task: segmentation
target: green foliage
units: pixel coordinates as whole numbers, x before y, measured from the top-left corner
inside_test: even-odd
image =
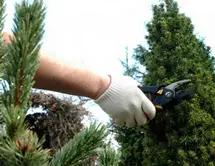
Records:
[[[85,160],[89,158],[98,151],[98,147],[99,148],[104,144],[103,140],[107,137],[106,127],[101,125],[96,125],[98,124],[94,123],[87,128],[83,131],[78,134],[66,144],[57,152],[55,157],[52,162],[52,166],[74,166],[82,164]]]
[[[139,81],[141,81],[144,74],[140,69],[140,67],[139,63],[134,62],[136,61],[132,62],[130,61],[133,60],[129,58],[128,49],[128,47],[126,47],[126,53],[125,58],[124,60],[120,60],[121,63],[124,68],[125,69],[124,74],[125,75],[132,77],[136,80]]]
[[[6,85],[4,88],[5,96],[4,100],[4,104],[8,111],[12,109],[17,106],[22,109],[26,109],[27,104],[29,99],[30,91],[35,81],[33,81],[35,73],[39,66],[38,55],[41,45],[41,40],[44,32],[43,27],[44,29],[44,23],[43,23],[45,15],[45,9],[42,2],[37,0],[30,4],[26,1],[22,1],[22,3],[15,6],[16,11],[14,19],[14,25],[12,30],[13,36],[10,44],[7,45],[7,51],[4,60],[5,69],[4,78],[7,82],[9,86],[10,91],[8,91]]]
[[[159,85],[168,84],[183,79],[191,79],[193,82],[188,86],[195,88],[195,93],[191,99],[185,100],[178,105],[172,106],[168,108],[163,112],[158,112],[154,120],[150,121],[148,125],[142,129],[143,137],[138,136],[140,131],[136,130],[132,135],[126,134],[130,129],[123,131],[119,130],[118,140],[122,146],[123,155],[133,161],[130,165],[147,165],[151,166],[182,165],[215,165],[214,143],[215,139],[215,90],[214,83],[215,79],[214,68],[215,61],[211,55],[210,48],[204,44],[204,41],[197,38],[193,32],[194,28],[190,19],[183,14],[179,13],[179,9],[177,3],[172,0],[166,0],[157,5],[153,5],[153,18],[151,22],[147,24],[148,35],[146,37],[149,47],[148,49],[138,45],[134,57],[138,63],[146,67],[146,71],[142,83],[146,85]],[[141,153],[134,153],[135,147],[142,147]],[[134,140],[132,145],[126,144],[130,140]],[[137,157],[141,160],[136,160]],[[131,149],[127,151],[125,149]]]
[[[0,19],[1,17],[0,22],[0,32],[2,35],[2,33],[4,26],[4,17],[5,7],[4,0],[1,0],[0,3]],[[0,40],[0,77],[2,77],[3,71],[2,73],[3,69],[3,59],[5,55],[5,49],[4,45],[3,40]]]
[[[18,140],[13,140],[6,138],[3,145],[2,143],[0,149],[0,150],[3,163],[8,166],[12,165],[17,166],[27,165],[36,166],[40,165],[44,166],[48,164],[48,161],[50,157],[46,154],[48,154],[48,150],[43,150],[41,145],[42,141],[38,143],[38,139],[36,135],[27,129],[26,131],[22,133]]]
[[[121,147],[120,148],[121,153],[119,166],[129,165],[136,166],[142,165],[141,164],[143,160],[143,156],[142,154],[145,148],[142,143],[144,140],[144,132],[143,127],[145,127],[146,126],[140,127],[134,127],[130,128],[125,126],[121,127],[116,127],[116,139],[119,143]]]
[[[0,77],[4,76],[3,75],[3,61],[5,54],[5,47],[3,41],[4,40],[0,40]],[[4,17],[5,7],[4,0],[0,0],[0,33],[2,36],[2,33],[4,25]],[[0,124],[3,120],[3,116],[1,110],[0,113]],[[2,101],[0,101],[0,109],[4,109],[2,107]],[[1,99],[1,95],[0,97]]]
[[[13,165],[15,166],[30,165],[34,166],[39,165],[47,165],[49,158],[49,151],[41,148],[42,141],[38,141],[37,136],[27,129],[27,127],[24,122],[26,110],[28,106],[27,103],[29,99],[30,91],[33,85],[33,78],[39,64],[37,57],[40,47],[40,42],[43,32],[43,25],[45,10],[41,1],[34,1],[31,5],[24,0],[21,4],[16,4],[16,13],[14,18],[13,37],[10,44],[2,47],[3,57],[4,73],[3,77],[6,81],[3,85],[4,94],[2,98],[4,106],[1,110],[3,116],[3,120],[5,124],[5,133],[4,137],[1,137],[0,144],[0,153],[3,165]]]
[[[120,161],[120,152],[116,150],[113,149],[110,144],[106,144],[101,150],[100,154],[99,152],[98,162],[99,166],[118,166]]]

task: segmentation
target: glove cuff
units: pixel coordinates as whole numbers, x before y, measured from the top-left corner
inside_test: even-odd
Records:
[[[115,81],[115,79],[111,76],[109,74],[109,76],[111,80],[110,84],[108,88],[100,97],[93,101],[96,101],[94,102],[100,105],[104,105],[107,102],[114,102],[114,101],[119,94],[119,92],[123,91],[121,90],[121,86],[119,82],[120,81]]]

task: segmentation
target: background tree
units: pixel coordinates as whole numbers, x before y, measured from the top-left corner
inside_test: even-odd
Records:
[[[128,162],[132,165],[150,165],[148,166],[184,165],[215,165],[215,88],[214,59],[211,55],[210,47],[206,46],[203,40],[197,38],[194,32],[194,27],[192,24],[191,19],[180,13],[177,3],[172,0],[165,0],[153,6],[153,18],[147,25],[148,34],[146,37],[148,44],[148,49],[140,45],[135,49],[134,58],[139,64],[145,66],[146,70],[142,82],[145,85],[159,85],[168,84],[183,79],[191,79],[193,82],[189,85],[195,89],[195,93],[191,99],[184,100],[180,105],[171,106],[164,111],[157,112],[155,119],[149,122],[147,126],[138,129],[132,133],[130,129],[119,129],[118,139],[122,147],[122,166]],[[138,150],[139,153],[134,153]]]
[[[125,69],[123,74],[131,77],[137,81],[140,82],[142,82],[142,77],[144,73],[143,73],[141,69],[141,65],[139,65],[139,62],[135,60],[130,58],[129,55],[128,47],[126,47],[125,58],[124,60],[120,60],[121,63],[124,68]],[[139,50],[139,48],[136,48],[136,52],[135,50],[136,53],[139,52],[141,53],[142,50]]]
[[[74,99],[71,97],[63,97],[62,99],[52,94],[48,94],[43,92],[32,92],[30,99],[31,105],[31,109],[40,108],[43,110],[43,113],[36,112],[32,114],[28,114],[26,117],[26,121],[28,121],[30,126],[28,127],[32,130],[38,134],[39,140],[45,136],[45,141],[42,148],[47,148],[51,149],[53,153],[54,153],[78,133],[81,132],[84,127],[83,121],[84,117],[89,115],[89,112],[82,105],[86,102],[80,101],[75,103]]]
[[[108,144],[104,145],[99,154],[98,160],[99,166],[118,166],[120,161],[120,152],[112,147],[110,143],[106,143]]]

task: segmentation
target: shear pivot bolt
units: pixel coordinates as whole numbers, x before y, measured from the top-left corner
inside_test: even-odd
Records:
[[[165,96],[169,98],[170,96],[171,98],[172,94],[171,92],[167,92],[166,91]]]

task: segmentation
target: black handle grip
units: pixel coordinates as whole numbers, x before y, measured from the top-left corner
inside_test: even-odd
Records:
[[[162,86],[141,86],[143,87],[138,87],[145,93],[151,93],[156,94],[157,92],[161,87]]]
[[[161,88],[163,86],[143,86],[138,88],[142,89],[141,90],[147,97],[155,106],[155,107],[158,111],[159,108],[159,110],[163,109],[162,105],[157,102],[158,99],[159,101],[158,97],[159,98],[157,93]]]
[[[141,86],[143,87],[139,87],[142,91],[155,106],[157,110],[163,110],[163,107],[173,99],[173,96],[168,97],[166,94],[167,94],[167,92],[172,94],[174,92],[171,90],[167,89],[163,86]]]

